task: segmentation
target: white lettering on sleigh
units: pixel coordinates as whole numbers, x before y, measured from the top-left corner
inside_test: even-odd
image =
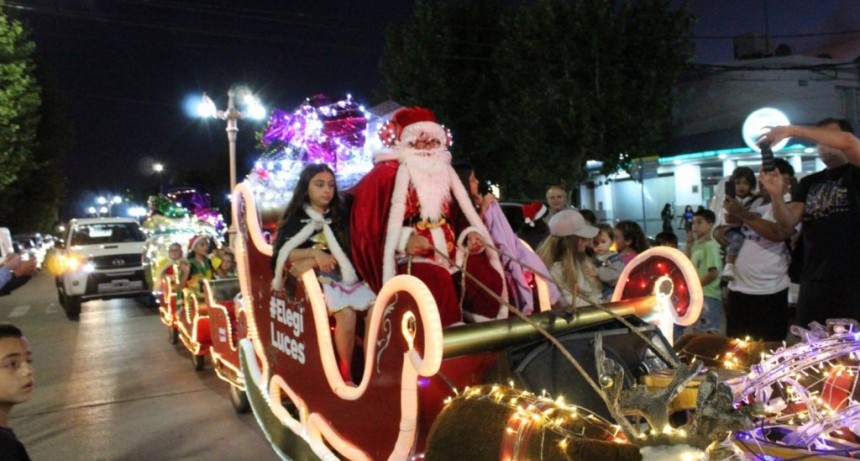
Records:
[[[304,331],[304,322],[303,315],[305,311],[304,306],[300,304],[298,310],[294,310],[287,307],[285,300],[272,296],[270,300],[270,316],[272,320],[270,324],[271,341],[272,345],[278,350],[302,364],[306,362],[305,353],[305,344],[299,340]],[[287,331],[285,332],[275,328],[276,323],[287,327]]]

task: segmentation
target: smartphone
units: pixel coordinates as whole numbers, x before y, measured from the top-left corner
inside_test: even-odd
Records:
[[[730,197],[734,198],[736,194],[735,185],[734,181],[730,178],[728,179],[727,179],[724,185],[725,187],[725,197]]]
[[[769,172],[775,170],[775,162],[774,155],[769,142],[768,141],[764,141],[758,144],[761,150],[762,168],[765,172]]]

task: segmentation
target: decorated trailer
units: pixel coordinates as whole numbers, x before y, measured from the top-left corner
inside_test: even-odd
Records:
[[[266,234],[272,232],[277,212],[259,212],[253,191],[243,182],[234,190],[235,251],[237,255],[242,302],[236,313],[247,326],[246,336],[238,342],[243,382],[254,413],[276,452],[286,459],[410,459],[424,455],[433,423],[447,402],[471,386],[512,384],[523,391],[547,392],[589,409],[613,429],[599,442],[628,444],[624,434],[610,420],[615,410],[608,407],[600,389],[590,389],[587,382],[599,379],[594,360],[594,338],[599,337],[606,357],[628,373],[624,379],[634,383],[643,374],[677,366],[677,361],[660,328],[670,334],[675,323],[690,324],[697,319],[702,300],[696,273],[680,251],[661,248],[642,254],[624,273],[613,304],[567,312],[553,311],[542,305],[540,314],[443,328],[433,296],[421,281],[409,275],[398,275],[384,285],[368,315],[366,332],[360,340],[363,347],[358,385],[345,382],[338,370],[332,339],[332,327],[322,290],[312,269],[295,278],[287,273],[283,290],[272,289],[272,247]],[[558,353],[553,340],[586,365],[582,375],[570,366]]]

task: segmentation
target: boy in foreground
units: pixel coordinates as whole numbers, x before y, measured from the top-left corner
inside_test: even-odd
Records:
[[[0,459],[7,461],[29,461],[30,459],[23,444],[19,441],[14,433],[8,426],[8,417],[14,405],[28,401],[31,397],[35,384],[32,363],[32,355],[27,341],[20,329],[10,323],[0,322]]]

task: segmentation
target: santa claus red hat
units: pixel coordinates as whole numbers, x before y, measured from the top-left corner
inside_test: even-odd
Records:
[[[525,223],[532,227],[534,227],[536,221],[540,219],[545,215],[547,211],[547,207],[543,203],[539,201],[535,201],[522,206],[522,211]]]
[[[202,235],[194,235],[189,241],[188,247],[188,251],[191,252],[193,251],[197,244],[207,239],[206,236]]]
[[[452,145],[450,131],[438,123],[435,114],[429,109],[416,106],[403,108],[395,112],[392,117],[379,131],[379,136],[385,146],[391,147],[402,142],[408,142],[416,140],[422,134],[429,135],[448,146]]]

